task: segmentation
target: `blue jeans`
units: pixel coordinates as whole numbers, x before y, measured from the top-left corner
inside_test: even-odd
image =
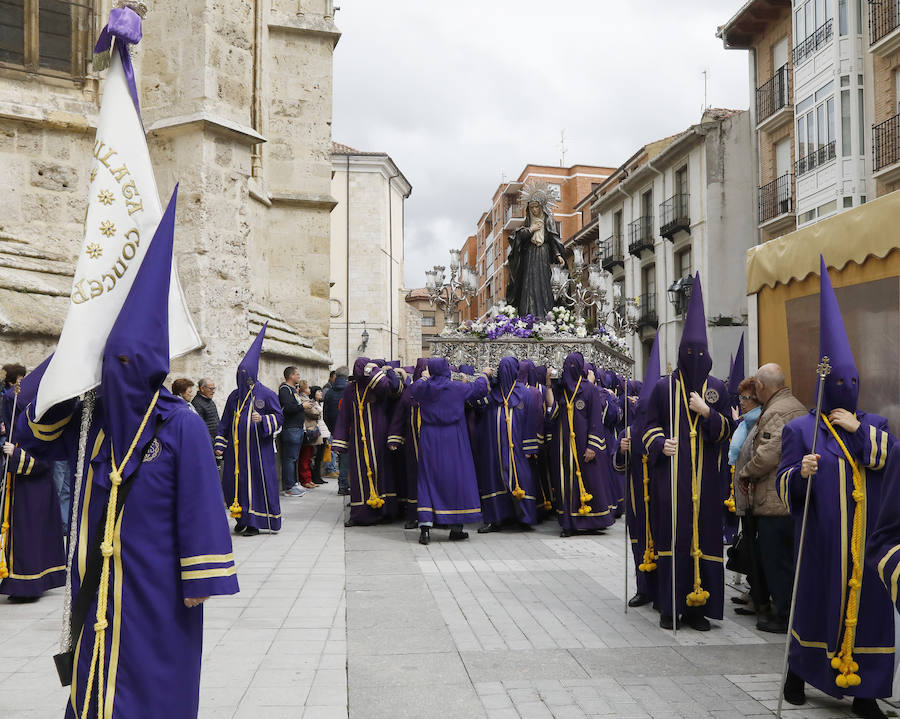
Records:
[[[331,457],[331,461],[323,465],[323,473],[327,475],[332,474],[338,471],[338,467],[337,456],[333,451]],[[324,441],[330,445],[332,440],[328,439]]]
[[[68,526],[71,496],[70,473],[69,465],[67,461],[53,461],[53,475],[54,483],[59,500],[64,535],[68,538]]]
[[[338,462],[338,471],[339,475],[338,480],[338,485],[339,489],[349,489],[349,481],[348,477],[350,465],[350,458],[348,452],[343,452],[336,455]]]
[[[303,429],[300,427],[289,427],[283,429],[281,433],[282,454],[281,458],[282,476],[282,487],[285,491],[290,489],[297,481],[297,464],[303,440]]]

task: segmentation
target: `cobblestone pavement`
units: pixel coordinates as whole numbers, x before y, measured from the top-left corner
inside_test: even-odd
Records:
[[[530,533],[472,534],[469,543],[448,543],[446,533],[435,529],[429,547],[417,545],[417,533],[398,526],[343,529],[343,503],[330,483],[299,499],[283,500],[284,530],[277,535],[234,540],[241,594],[212,600],[207,605],[200,716],[205,718],[378,719],[445,717],[454,719],[623,718],[643,719],[771,717],[776,704],[782,645],[780,637],[755,632],[752,620],[731,614],[705,634],[682,629],[675,637],[657,627],[657,615],[646,607],[624,613],[624,529],[621,521],[603,536],[559,538],[555,525],[545,525]],[[56,589],[34,605],[0,604],[0,718],[45,719],[61,717],[67,693],[58,686],[51,658],[56,649],[62,592]],[[850,717],[849,706],[811,690],[807,706],[785,710],[788,719],[825,719]]]

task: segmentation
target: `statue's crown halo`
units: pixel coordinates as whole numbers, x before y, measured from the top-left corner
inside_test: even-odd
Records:
[[[549,211],[556,206],[556,196],[554,186],[545,181],[533,181],[526,184],[522,189],[519,196],[522,203],[526,205],[531,202],[538,202],[545,210]]]

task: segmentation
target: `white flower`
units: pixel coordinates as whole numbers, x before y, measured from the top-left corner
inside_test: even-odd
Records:
[[[576,337],[583,338],[587,336],[587,331],[585,326],[579,325],[575,331]]]
[[[516,328],[521,329],[525,329],[527,326],[525,322],[521,320],[516,321]]]
[[[496,322],[492,322],[488,324],[486,328],[489,332],[493,331],[497,329],[497,324]]]

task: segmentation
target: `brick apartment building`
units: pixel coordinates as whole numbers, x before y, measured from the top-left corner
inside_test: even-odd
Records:
[[[461,250],[461,262],[471,264],[478,276],[478,291],[470,307],[461,306],[461,320],[473,319],[484,315],[505,296],[508,280],[507,258],[510,236],[525,223],[525,209],[519,199],[519,193],[528,182],[546,182],[558,188],[558,203],[553,214],[560,227],[560,239],[568,246],[572,237],[582,230],[585,215],[576,209],[578,202],[611,174],[612,168],[587,165],[574,165],[569,168],[528,164],[515,181],[501,184],[493,194],[489,209],[479,218],[475,235],[468,237]]]

